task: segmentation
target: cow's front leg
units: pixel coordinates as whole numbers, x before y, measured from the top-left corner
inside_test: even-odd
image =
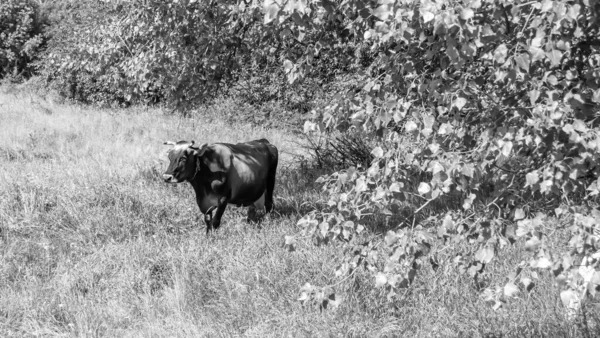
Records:
[[[220,226],[221,218],[226,208],[228,202],[228,198],[226,197],[220,197],[218,201],[218,205],[213,219],[212,220],[212,226],[215,230],[216,229]]]
[[[213,220],[212,214],[213,210],[217,207],[215,206],[211,206],[204,215],[204,219],[207,229],[207,234],[211,229],[212,231],[212,218]]]

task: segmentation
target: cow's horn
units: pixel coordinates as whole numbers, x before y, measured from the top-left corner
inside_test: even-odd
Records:
[[[166,141],[162,144],[167,145],[173,145],[174,147],[175,143],[171,141]]]

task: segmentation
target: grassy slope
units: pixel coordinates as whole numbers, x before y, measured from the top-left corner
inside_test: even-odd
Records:
[[[360,274],[340,284],[332,273],[341,259],[338,246],[315,247],[301,240],[297,251],[289,253],[282,248],[283,236],[295,233],[299,209],[318,200],[318,193],[304,184],[312,178],[294,168],[295,137],[280,130],[264,130],[245,125],[226,125],[217,118],[221,112],[235,113],[235,108],[225,105],[200,117],[183,119],[153,111],[113,111],[58,105],[22,96],[0,94],[0,332],[2,336],[89,336],[190,337],[251,336],[484,336],[488,334],[523,336],[544,334],[572,336],[582,332],[573,323],[565,322],[556,287],[544,277],[531,294],[496,312],[480,300],[472,284],[450,264],[454,251],[448,250],[447,260],[436,273],[427,265],[409,290],[391,305],[385,302],[385,292],[371,289],[373,281]],[[267,218],[260,228],[244,223],[243,210],[231,206],[225,214],[222,229],[207,238],[189,185],[166,186],[159,177],[166,166],[164,140],[194,139],[198,142],[233,142],[266,137],[283,152],[276,192],[276,214]],[[299,287],[308,281],[319,286],[338,283],[335,290],[345,298],[340,308],[321,311],[314,307],[302,307],[297,301]],[[508,263],[518,262],[525,254],[513,249],[490,268],[490,275],[501,276],[508,274]]]

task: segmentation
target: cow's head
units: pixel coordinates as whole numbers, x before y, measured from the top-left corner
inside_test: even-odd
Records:
[[[168,151],[168,155],[170,162],[167,169],[163,175],[164,182],[173,183],[179,183],[193,180],[199,170],[200,162],[199,158],[202,154],[203,149],[205,148],[206,144],[205,144],[200,147],[194,147],[194,141],[189,142],[185,141],[180,141],[176,143],[172,142],[164,142],[165,145],[171,145],[174,147]]]

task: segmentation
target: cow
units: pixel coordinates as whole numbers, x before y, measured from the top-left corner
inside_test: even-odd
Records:
[[[261,139],[248,142],[235,144],[221,143],[210,144],[205,143],[198,147],[194,141],[164,142],[164,144],[173,146],[168,153],[170,163],[163,176],[164,181],[168,183],[176,183],[189,182],[195,191],[197,204],[204,215],[204,220],[207,226],[207,233],[220,226],[222,216],[228,204],[248,207],[248,221],[256,221],[256,208],[264,208],[267,214],[273,209],[273,193],[278,162],[278,149],[266,139]],[[216,209],[214,217],[212,213]]]

